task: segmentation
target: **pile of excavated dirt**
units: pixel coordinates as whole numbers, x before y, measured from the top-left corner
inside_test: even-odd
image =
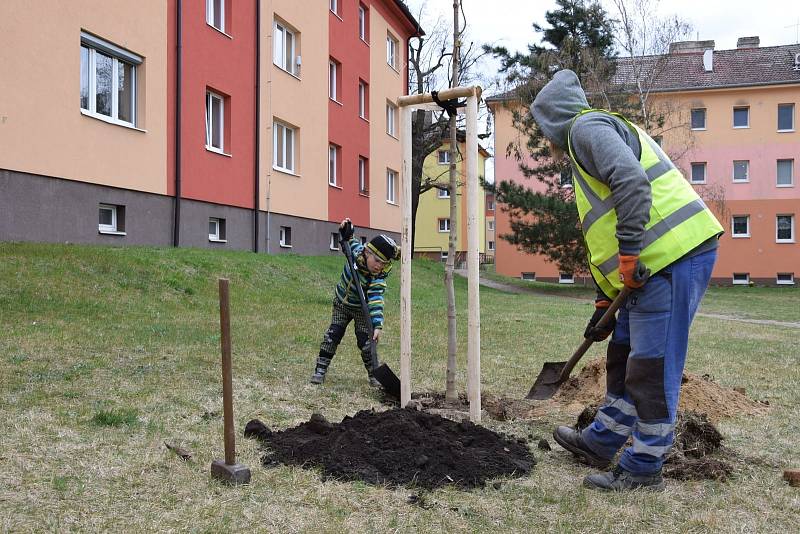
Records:
[[[437,415],[411,409],[394,409],[381,412],[363,410],[352,417],[346,417],[339,423],[331,423],[319,414],[313,414],[309,421],[283,431],[273,432],[258,420],[249,421],[245,429],[245,436],[255,438],[262,442],[266,450],[261,462],[267,467],[276,463],[321,468],[324,477],[343,480],[358,480],[373,484],[395,486],[411,485],[429,489],[450,484],[462,488],[482,487],[488,480],[499,477],[526,476],[536,462],[524,441],[511,439],[468,421],[455,422]]]
[[[706,414],[710,421],[717,422],[723,418],[742,415],[757,415],[765,413],[768,408],[763,404],[751,399],[739,392],[723,387],[706,377],[699,377],[690,373],[684,373],[682,383],[679,410]],[[606,384],[605,359],[591,360],[576,376],[570,377],[561,387],[553,398],[555,402],[576,413],[588,405],[599,405],[604,401]]]

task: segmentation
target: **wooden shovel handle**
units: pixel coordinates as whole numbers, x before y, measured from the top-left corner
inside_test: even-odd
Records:
[[[557,383],[563,383],[570,375],[575,366],[589,348],[595,342],[591,339],[585,338],[583,342],[566,363],[560,374]],[[624,287],[612,302],[594,328],[601,328],[607,325],[611,319],[627,298],[633,289],[628,287]]]

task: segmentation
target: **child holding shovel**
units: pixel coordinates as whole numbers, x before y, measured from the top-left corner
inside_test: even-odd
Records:
[[[355,335],[364,365],[367,370],[370,385],[376,387],[381,384],[373,377],[369,333],[369,319],[373,327],[373,340],[377,344],[381,335],[384,321],[383,312],[383,296],[386,286],[386,278],[392,267],[392,261],[398,259],[400,251],[394,240],[385,235],[379,235],[365,245],[353,237],[353,226],[349,218],[345,218],[340,225],[340,234],[346,246],[350,247],[357,271],[352,271],[349,261],[345,263],[340,279],[336,287],[333,302],[331,323],[324,335],[314,372],[310,380],[311,384],[323,384],[330,364],[350,322],[355,321]],[[369,310],[369,317],[364,316],[356,284],[360,282]]]

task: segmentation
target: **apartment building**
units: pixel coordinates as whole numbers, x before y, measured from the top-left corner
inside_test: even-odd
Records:
[[[440,183],[442,187],[430,189],[420,195],[416,214],[414,248],[415,257],[425,257],[440,261],[447,261],[451,225],[457,225],[456,256],[456,265],[467,260],[467,204],[465,194],[466,159],[464,155],[466,148],[464,132],[459,132],[456,166],[459,184],[455,193],[458,217],[456,222],[450,220],[450,196],[449,185],[450,148],[449,133],[440,147],[428,155],[423,164],[423,173],[425,177]],[[481,208],[485,203],[485,190],[481,189],[479,193],[480,199],[478,218],[479,238],[480,247],[479,252],[481,263],[487,263],[486,254],[486,210]],[[485,164],[490,155],[484,148],[478,145],[478,176],[485,176]]]
[[[407,92],[407,40],[423,31],[400,0],[338,0],[302,2],[291,0],[215,0],[136,4],[93,0],[25,2],[10,0],[0,4],[0,40],[8,73],[0,81],[0,240],[208,247],[307,254],[336,253],[333,235],[342,217],[350,215],[365,239],[379,232],[400,233],[398,118],[394,101]]]
[[[673,112],[662,139],[657,139],[725,227],[712,282],[718,284],[794,285],[796,276],[800,275],[800,245],[797,238],[797,219],[800,214],[800,189],[797,182],[800,135],[797,130],[797,107],[800,100],[800,45],[760,47],[758,37],[740,38],[736,50],[714,50],[714,41],[693,41],[673,44],[667,58],[668,66],[656,77],[652,96],[656,105],[668,106]],[[500,238],[496,245],[496,266],[499,273],[522,278],[571,283],[576,280],[571,273],[559,273],[557,267],[542,257],[524,254]],[[495,145],[500,153],[521,135],[512,125],[512,110],[520,105],[513,93],[487,99],[495,119]],[[517,161],[512,158],[497,156],[495,164],[496,180],[512,180],[534,188],[538,185],[522,177]],[[620,59],[616,82],[623,86],[629,82],[630,64]],[[496,225],[499,234],[510,231],[510,221],[500,205]]]

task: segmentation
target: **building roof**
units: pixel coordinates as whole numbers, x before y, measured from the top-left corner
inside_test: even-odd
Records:
[[[424,31],[421,27],[419,23],[413,15],[404,1],[400,0],[394,0],[394,3],[400,10],[413,28],[414,28],[415,32],[412,37],[420,36],[419,37],[426,35]]]
[[[704,50],[699,50],[638,58],[641,72],[653,75],[652,92],[674,92],[790,84],[800,84],[800,44],[765,47],[745,47],[728,50],[713,50],[713,41],[708,41],[710,48],[711,69],[707,71],[704,65]],[[634,73],[635,61],[628,57],[616,58],[617,70],[612,83],[623,89],[636,86]],[[487,98],[487,103],[517,100],[516,88]]]

